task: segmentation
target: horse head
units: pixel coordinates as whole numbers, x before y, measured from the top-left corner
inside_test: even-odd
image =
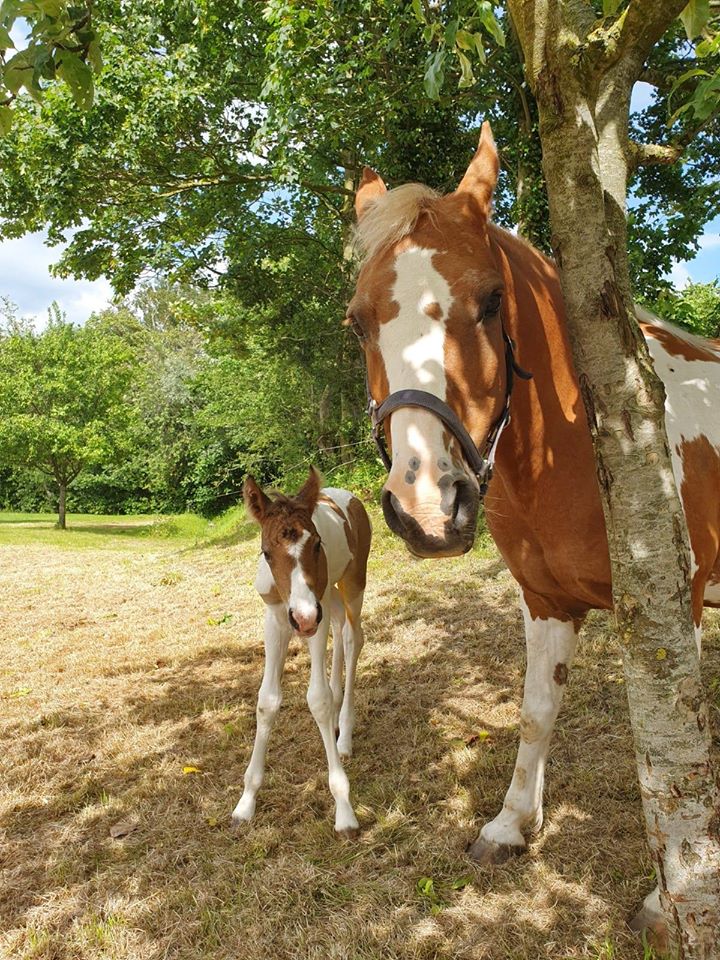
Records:
[[[474,453],[488,449],[488,442],[497,439],[507,417],[512,348],[502,325],[503,280],[493,256],[488,233],[489,214],[500,163],[489,124],[484,124],[476,153],[456,191],[444,197],[419,184],[410,184],[388,191],[379,175],[366,168],[356,195],[357,243],[364,258],[346,320],[360,340],[365,353],[370,407],[379,410],[392,456],[387,458],[389,473],[381,498],[387,525],[404,539],[412,553],[422,557],[456,556],[467,551],[473,544],[482,485],[488,480]]]

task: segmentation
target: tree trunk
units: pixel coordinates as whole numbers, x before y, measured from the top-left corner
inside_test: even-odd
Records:
[[[664,425],[664,388],[656,376],[635,319],[628,274],[624,210],[627,168],[623,137],[627,135],[630,90],[648,52],[685,3],[671,0],[663,4],[635,0],[617,22],[629,30],[638,14],[637,34],[619,31],[602,51],[593,12],[582,0],[510,0],[510,9],[523,46],[527,75],[537,99],[555,254],[559,266],[575,362],[595,448],[598,478],[604,507],[613,580],[613,600],[623,660],[643,806],[664,909],[680,958],[720,958],[720,843],[717,836],[718,790],[711,762],[708,712],[702,691],[690,600],[688,536],[672,470]],[[623,37],[627,47],[620,52],[609,44]]]
[[[58,515],[57,527],[62,530],[66,530],[66,506],[67,484],[64,482],[59,482]]]

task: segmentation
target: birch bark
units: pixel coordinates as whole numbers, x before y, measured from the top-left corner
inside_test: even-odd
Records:
[[[631,89],[650,50],[686,4],[686,0],[633,0],[617,19],[598,22],[587,0],[509,0],[509,8],[524,51],[526,75],[537,99],[554,250],[561,277],[574,356],[593,439],[608,536],[613,579],[613,599],[623,661],[645,819],[670,937],[679,958],[720,959],[720,810],[716,772],[711,763],[708,712],[702,689],[691,611],[689,543],[680,501],[674,482],[664,424],[664,388],[654,372],[646,346],[635,321],[627,264],[625,211],[629,149],[627,137]]]

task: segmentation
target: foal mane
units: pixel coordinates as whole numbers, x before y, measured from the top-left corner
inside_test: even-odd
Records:
[[[440,194],[428,187],[418,183],[408,183],[393,189],[371,201],[356,227],[353,244],[363,260],[371,259],[380,250],[397,242],[413,231],[421,215],[426,212],[431,212],[441,198]]]

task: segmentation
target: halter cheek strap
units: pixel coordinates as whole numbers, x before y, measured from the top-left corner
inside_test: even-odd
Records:
[[[501,435],[510,420],[510,403],[515,375],[524,380],[532,380],[532,374],[522,369],[515,360],[513,342],[503,327],[502,333],[505,345],[506,375],[506,391],[503,409],[488,434],[481,448],[477,446],[463,424],[448,404],[433,394],[422,390],[406,389],[391,393],[379,406],[372,397],[367,382],[368,410],[372,425],[372,434],[382,460],[387,470],[391,469],[392,461],[387,449],[383,435],[383,424],[388,415],[402,407],[419,407],[430,411],[444,423],[458,442],[469,465],[478,481],[481,500],[485,496],[493,471],[496,452]]]

